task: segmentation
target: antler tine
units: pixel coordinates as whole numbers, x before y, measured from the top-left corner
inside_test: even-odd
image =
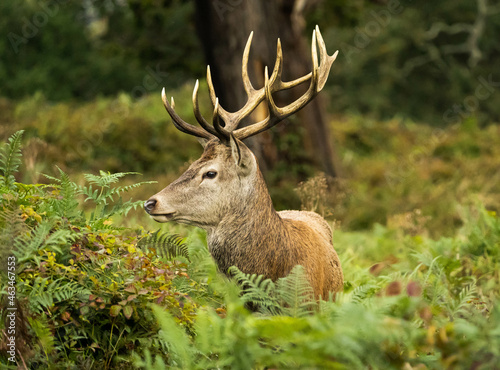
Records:
[[[199,82],[197,79],[193,91],[192,99],[193,105],[193,111],[196,118],[198,122],[203,128],[204,129],[210,133],[215,136],[218,136],[216,130],[211,126],[209,124],[204,118],[201,114],[200,109],[199,111],[198,96]]]
[[[278,37],[277,44],[277,53],[275,66],[272,74],[270,79],[270,83],[272,87],[272,92],[274,92],[288,89],[298,85],[310,79],[312,74],[310,73],[306,75],[289,82],[285,82],[281,80],[282,75],[283,57],[281,43],[280,39]]]
[[[270,114],[263,120],[250,126],[244,127],[232,132],[233,136],[241,140],[249,137],[266,130],[276,124],[280,120],[276,120],[276,116],[271,116],[271,109],[269,109]],[[271,85],[267,67],[266,65],[264,73],[265,84],[263,89],[266,93],[266,98],[269,91],[270,96],[270,89]]]
[[[252,84],[249,78],[248,71],[248,62],[251,45],[253,37],[253,30],[250,34],[245,47],[243,55],[242,64],[242,78],[245,90],[248,95],[250,95],[255,89]]]
[[[215,107],[216,100],[218,99],[212,82],[210,66],[208,64],[207,69],[207,82],[209,90],[209,94],[211,99],[212,105]],[[226,125],[226,126],[231,122],[232,118],[232,113],[227,112],[219,103],[218,109],[218,111],[217,109],[219,115],[223,120]]]
[[[234,136],[241,140],[245,139],[270,128],[279,122],[305,106],[321,91],[325,84],[332,64],[338,53],[338,51],[330,57],[327,53],[325,44],[317,26],[313,32],[311,49],[312,61],[312,72],[302,77],[290,82],[282,83],[281,78],[277,78],[281,73],[281,66],[277,63],[270,79],[266,67],[265,76],[265,85],[266,99],[268,104],[269,114],[267,118],[250,126],[239,129],[234,132]],[[277,107],[271,93],[295,86],[309,79],[311,80],[310,85],[306,93],[294,102],[284,107]],[[320,50],[320,58],[321,64],[318,66],[318,59],[317,44],[319,44]],[[280,54],[281,48],[280,42],[278,42],[278,54]]]
[[[270,80],[270,84],[278,90],[282,87],[283,83],[281,79],[282,74],[283,60],[283,56],[280,38],[278,38],[277,43],[276,59],[272,74]],[[265,78],[266,84],[265,82],[264,89],[269,83],[268,74],[266,69],[265,74]]]
[[[338,54],[338,50],[330,57],[327,52],[325,43],[320,31],[318,25],[316,25],[315,30],[316,31],[318,44],[320,48],[320,62],[321,68],[319,72],[318,83],[318,92],[322,90],[327,81],[330,69]]]
[[[215,102],[217,97],[215,92],[211,76],[210,65],[207,65],[207,82],[209,90],[209,94],[213,105],[215,106]]]
[[[226,119],[226,128],[227,132],[231,132],[235,130],[241,121],[251,113],[266,97],[266,84],[261,88],[257,90],[254,88],[249,78],[248,71],[248,61],[252,38],[253,38],[253,32],[251,32],[244,51],[242,63],[242,77],[244,86],[248,97],[247,102],[241,109],[233,113],[225,111],[223,113]],[[278,91],[283,84],[281,78],[283,60],[280,40],[278,38],[277,47],[277,56],[271,79],[270,85]]]
[[[248,74],[248,63],[250,50],[253,37],[253,32],[251,32],[245,47],[242,60],[242,77],[244,88],[247,94],[247,102],[241,109],[235,112],[229,112],[219,105],[218,110],[218,114],[225,124],[223,130],[225,133],[225,137],[236,129],[241,121],[246,117],[250,115],[253,110],[266,98],[266,85],[258,90],[253,87]],[[281,43],[278,38],[277,47],[277,55],[274,68],[268,84],[271,88],[272,92],[288,89],[298,85],[310,79],[312,75],[312,73],[289,82],[283,82],[281,78],[283,62]],[[211,100],[214,107],[217,97],[213,84],[210,67],[207,67],[207,81]]]
[[[192,125],[184,121],[179,117],[175,111],[174,107],[175,103],[173,98],[171,98],[171,103],[170,105],[166,96],[165,89],[164,87],[162,90],[162,99],[165,107],[172,120],[173,123],[176,128],[185,133],[195,136],[207,139],[211,139],[213,137],[211,133],[202,129]]]
[[[216,135],[221,139],[228,140],[230,136],[230,132],[227,132],[220,124],[220,114],[219,109],[221,108],[219,104],[218,98],[216,98],[214,106],[213,116],[212,119],[212,123],[214,128],[218,134]]]
[[[224,129],[227,133],[230,133],[236,129],[241,121],[251,113],[265,98],[265,88],[255,89],[250,80],[248,72],[248,62],[253,36],[253,30],[250,34],[245,47],[242,60],[242,79],[245,91],[247,95],[247,101],[241,109],[235,112],[229,112],[220,107],[220,114],[226,125]],[[214,89],[209,86],[211,95],[215,95]]]

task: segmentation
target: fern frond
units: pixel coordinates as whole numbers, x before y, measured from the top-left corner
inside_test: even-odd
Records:
[[[133,202],[130,200],[124,203],[120,197],[115,203],[98,206],[95,210],[90,216],[89,220],[89,224],[99,229],[110,229],[117,230],[121,229],[106,223],[112,216],[117,215],[121,215],[126,216],[130,211],[138,208],[142,208],[144,202],[138,201]]]
[[[34,229],[29,232],[20,233],[16,238],[11,240],[11,252],[15,257],[20,267],[23,262],[32,261],[39,265],[41,257],[38,252],[44,248],[51,251],[62,253],[60,246],[66,245],[75,241],[78,236],[78,234],[70,230],[65,229],[61,229],[51,232],[54,225],[53,221],[43,221],[37,225]]]
[[[161,307],[154,305],[152,307],[155,316],[161,328],[159,334],[166,343],[169,349],[169,355],[173,358],[180,368],[185,369],[193,368],[194,362],[194,356],[196,353],[194,347],[192,346],[188,336],[178,324],[175,321],[171,315]]]
[[[373,295],[379,288],[377,285],[371,284],[365,284],[357,287],[352,291],[351,296],[351,302],[358,304],[362,304],[365,300]]]
[[[52,227],[52,223],[46,221],[38,224],[36,228],[29,233],[24,233],[14,240],[12,252],[16,258],[19,264],[31,260],[35,261],[38,265],[40,262],[40,257],[38,253],[39,250],[44,247],[47,238]]]
[[[102,189],[93,188],[92,184],[87,187],[83,186],[79,186],[78,190],[80,194],[86,195],[85,201],[93,200],[97,205],[106,205],[110,202],[114,201],[116,197],[120,196],[121,194],[129,191],[145,184],[150,184],[157,183],[154,181],[146,181],[124,186],[120,186],[111,188],[107,185],[100,188]]]
[[[21,150],[21,141],[24,130],[19,130],[8,139],[8,143],[3,144],[0,149],[0,169],[2,172],[2,177],[0,177],[0,187],[4,187],[10,190],[14,187],[15,179],[14,175],[18,170],[19,166],[21,163],[21,159],[22,155]]]
[[[111,209],[108,215],[105,216],[109,217],[113,215],[117,214],[125,216],[132,210],[136,210],[138,208],[142,208],[145,202],[141,201],[137,201],[133,202],[134,201],[130,200],[124,203],[120,197]]]
[[[302,317],[310,314],[312,309],[316,306],[313,290],[307,278],[304,267],[297,265],[292,270],[289,275],[277,280],[277,292],[282,301],[282,306],[286,314],[293,317]]]
[[[59,184],[61,183],[61,179],[60,179],[56,177],[45,174],[42,174],[43,176],[52,181]],[[50,185],[52,186],[56,185],[54,184]],[[56,186],[54,187],[58,188],[60,187]]]
[[[154,249],[159,256],[169,259],[173,259],[179,256],[183,256],[189,260],[188,247],[180,236],[173,234],[161,233],[160,230],[155,231],[157,232],[151,233],[144,237],[138,242],[138,246],[145,248]]]
[[[114,201],[115,196],[118,196],[123,193],[131,190],[145,184],[151,184],[156,183],[153,181],[148,181],[144,182],[141,182],[130,185],[116,187],[114,188],[110,188],[103,192],[102,197],[104,200],[109,199],[110,201]]]
[[[79,204],[77,199],[78,191],[78,185],[70,180],[69,175],[57,166],[59,173],[59,178],[53,177],[45,174],[43,176],[59,184],[55,186],[60,192],[60,198],[52,200],[52,206],[55,212],[62,218],[71,219],[81,216],[81,211],[77,210]]]
[[[163,358],[158,355],[152,358],[150,351],[146,348],[144,351],[143,358],[136,353],[137,352],[132,352],[132,356],[133,364],[137,369],[158,370],[163,370],[167,368],[166,364],[163,360]]]
[[[29,299],[29,303],[33,311],[40,313],[50,309],[54,304],[69,300],[77,295],[82,295],[92,293],[86,288],[73,281],[69,281],[62,279],[58,279],[54,281],[50,281],[50,279],[38,277],[33,282],[33,286],[25,285],[21,288],[26,291]]]
[[[25,234],[26,230],[26,226],[21,217],[21,211],[17,207],[13,209],[4,208],[4,209],[0,211],[0,260],[2,264],[7,263],[7,256],[12,254],[13,244],[18,240],[21,235]],[[1,271],[7,271],[6,266],[1,266]]]
[[[44,314],[39,317],[35,318],[28,317],[28,321],[39,342],[39,344],[45,355],[47,359],[51,355],[55,348],[55,339],[49,327],[47,318]]]
[[[76,191],[76,184],[71,181],[68,175],[63,171],[59,168],[61,183],[61,192],[62,200],[58,203],[61,216],[69,219],[77,213],[78,202],[76,199],[77,192]]]
[[[140,174],[136,172],[124,172],[114,173],[106,172],[101,170],[99,175],[88,174],[84,174],[85,179],[91,184],[96,185],[100,187],[109,187],[109,185],[118,182],[122,178],[128,175]]]
[[[79,187],[79,192],[87,196],[86,200],[92,200],[99,205],[104,205],[108,204],[108,201],[113,202],[115,197],[125,192],[127,192],[144,184],[156,183],[153,181],[141,182],[130,185],[114,187],[110,186],[118,181],[122,178],[128,175],[141,175],[136,172],[127,172],[113,173],[101,171],[99,175],[87,174],[83,175],[90,185],[88,187],[82,186]],[[94,185],[101,189],[94,189],[93,185]]]
[[[467,308],[471,308],[473,300],[476,296],[477,288],[474,282],[472,284],[465,286],[461,291],[457,299],[452,301],[448,307],[451,318],[454,319],[459,315],[463,315],[467,313]]]
[[[255,308],[264,313],[276,315],[281,313],[281,307],[276,295],[276,287],[274,283],[271,279],[265,279],[264,275],[250,274],[244,273],[235,266],[231,266],[229,271],[234,280],[241,286],[243,294],[241,298],[245,304],[251,304],[253,308]]]

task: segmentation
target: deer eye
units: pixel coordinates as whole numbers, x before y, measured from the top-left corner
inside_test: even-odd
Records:
[[[215,171],[209,171],[203,174],[203,178],[213,179],[217,176],[217,172]]]

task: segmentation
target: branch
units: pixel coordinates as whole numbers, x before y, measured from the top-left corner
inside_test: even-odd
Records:
[[[484,33],[487,17],[500,12],[500,6],[488,7],[487,0],[477,0],[477,14],[473,24],[459,23],[449,25],[442,22],[435,22],[431,27],[424,35],[426,40],[431,41],[435,39],[442,33],[444,33],[452,35],[462,33],[468,34],[466,39],[463,43],[457,44],[450,44],[439,47],[435,45],[431,42],[428,46],[426,55],[422,55],[411,59],[406,62],[403,68],[403,73],[408,74],[414,69],[431,62],[438,62],[441,69],[446,69],[447,67],[442,56],[456,54],[469,54],[468,62],[469,68],[474,68],[483,57],[483,53],[479,47],[479,41]]]

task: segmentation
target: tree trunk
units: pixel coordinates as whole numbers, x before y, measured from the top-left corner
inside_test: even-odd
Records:
[[[207,61],[211,68],[211,73],[217,95],[222,106],[231,111],[239,110],[245,103],[247,98],[243,86],[241,76],[241,63],[243,51],[250,32],[255,30],[250,54],[249,73],[253,84],[257,89],[264,85],[264,69],[267,65],[271,73],[276,57],[276,41],[280,37],[283,51],[283,80],[287,81],[308,74],[311,70],[311,53],[303,34],[304,22],[301,15],[301,5],[306,2],[299,0],[280,0],[276,1],[262,0],[245,1],[241,0],[196,0],[196,24]],[[247,140],[248,144],[257,156],[264,172],[272,168],[278,161],[284,160],[295,166],[299,162],[312,164],[330,176],[338,177],[338,168],[335,164],[331,136],[328,131],[321,94],[296,114],[301,124],[289,124],[294,118],[279,124],[274,128]],[[305,153],[289,153],[285,150],[280,150],[272,143],[291,133],[300,137],[301,142],[296,148],[305,148]],[[306,91],[307,86],[302,86],[276,94],[275,101],[278,106],[283,106],[297,99]],[[263,119],[267,114],[266,108],[259,107],[244,125]]]

